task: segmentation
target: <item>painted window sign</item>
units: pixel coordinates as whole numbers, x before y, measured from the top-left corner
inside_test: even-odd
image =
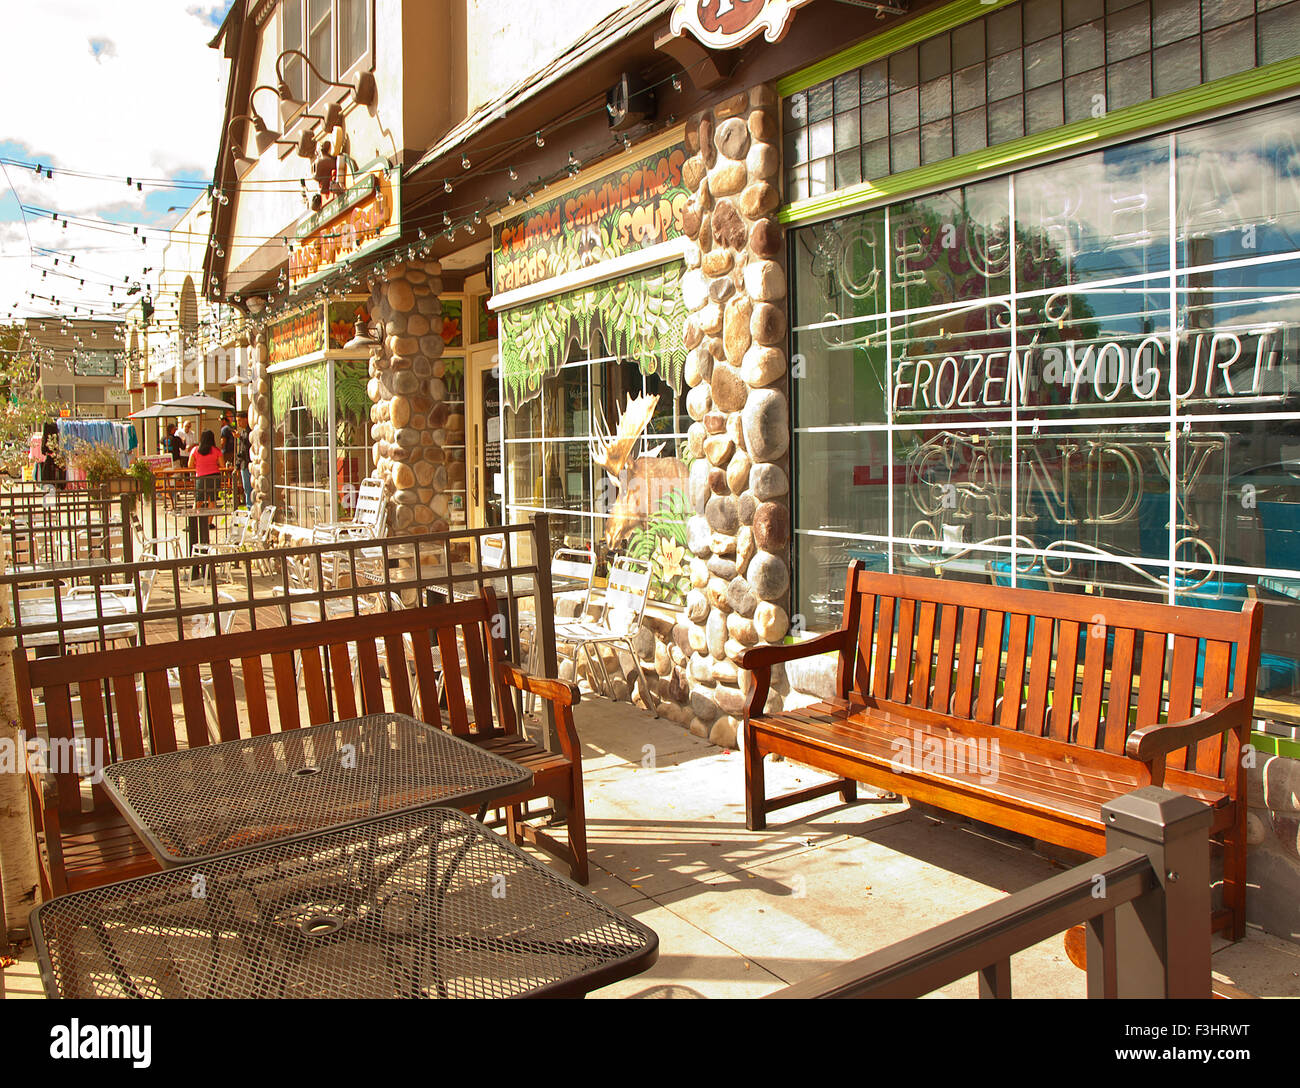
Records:
[[[691,194],[681,176],[687,153],[684,143],[672,145],[497,225],[494,234],[494,286],[497,293],[512,290],[683,236],[683,215]]]
[[[268,330],[268,342],[269,362],[276,363],[326,350],[323,308],[317,305],[275,322]]]
[[[500,316],[504,332],[500,356],[505,400],[513,408],[539,393],[545,376],[554,374],[563,366],[573,344],[590,345],[595,337],[639,366],[643,374],[658,374],[675,392],[681,392],[686,352],[682,333],[687,315],[680,287],[681,263],[674,263],[595,284],[590,287],[508,310]]]
[[[451,348],[462,348],[465,344],[464,319],[464,304],[462,298],[451,298],[443,296],[441,304],[442,308],[442,324],[441,335],[446,347]]]
[[[475,337],[475,342],[480,343],[497,339],[499,335],[499,322],[498,315],[487,306],[489,296],[485,294],[474,297],[477,322]]]
[[[1299,99],[801,227],[792,234],[795,521],[795,608],[813,629],[838,624],[845,563],[1095,595],[1144,598],[1209,608],[1237,608],[1248,595],[1266,604],[1261,690],[1273,716],[1300,717],[1300,193]]]
[[[673,10],[670,23],[672,33],[679,36],[686,30],[710,48],[735,48],[763,33],[769,42],[779,41],[785,34],[796,9],[806,4],[810,0],[681,0]]]
[[[356,335],[356,323],[359,317],[363,329],[368,328],[372,320],[365,302],[350,300],[334,300],[329,303],[329,350],[342,350]]]

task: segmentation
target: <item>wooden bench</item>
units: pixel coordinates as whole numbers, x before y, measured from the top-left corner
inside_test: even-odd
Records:
[[[739,662],[755,678],[744,726],[747,825],[762,830],[770,811],[833,792],[853,801],[858,781],[1022,834],[1092,854],[1105,853],[1100,804],[1143,785],[1160,785],[1195,796],[1213,808],[1212,832],[1224,845],[1223,905],[1212,922],[1235,940],[1244,936],[1246,779],[1240,763],[1251,725],[1261,629],[1260,606],[1250,600],[1240,613],[865,571],[857,561],[848,568],[842,629],[797,644],[751,648]],[[765,712],[773,665],[830,652],[838,654],[837,696],[799,710]],[[841,777],[835,781],[769,800],[764,791],[763,757],[773,752]]]
[[[586,884],[587,864],[580,750],[570,707],[578,701],[577,687],[564,681],[533,678],[509,665],[493,622],[499,608],[488,588],[481,597],[448,605],[407,609],[146,646],[28,661],[20,652],[14,657],[18,699],[26,736],[37,737],[35,695],[43,697],[48,741],[66,745],[76,737],[101,742],[117,761],[385,711],[414,715],[531,769],[533,785],[492,805],[506,810],[507,831],[515,842],[526,839],[566,861],[573,879]],[[66,764],[28,776],[34,826],[43,862],[42,889],[44,896],[90,888],[159,868],[99,785]],[[550,753],[520,733],[513,690],[539,695],[553,704],[561,752]],[[526,824],[523,803],[547,796],[567,807],[567,845]],[[205,711],[204,687],[214,693],[215,723]],[[442,662],[457,663],[445,675]]]

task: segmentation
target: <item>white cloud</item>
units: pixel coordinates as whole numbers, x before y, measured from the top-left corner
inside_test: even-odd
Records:
[[[216,157],[223,113],[227,64],[219,51],[207,48],[226,5],[207,3],[187,7],[176,0],[136,0],[108,5],[99,0],[44,0],[11,7],[0,47],[0,65],[9,87],[0,135],[7,152],[54,167],[54,178],[37,178],[32,171],[8,167],[8,180],[0,173],[0,196],[7,196],[10,181],[23,202],[74,216],[176,220],[180,213],[165,214],[167,206],[189,206],[197,191],[128,187],[126,179],[167,179],[183,172],[209,178]],[[62,228],[47,215],[27,222],[33,244],[77,254],[76,266],[104,274],[86,275],[87,285],[29,269],[27,235],[21,224],[0,223],[0,314],[8,313],[17,299],[30,309],[26,291],[58,296],[62,302],[102,309],[109,279],[119,285],[111,300],[122,300],[122,278],[142,279],[142,268],[161,264],[162,238],[154,235],[145,246],[135,235],[118,236],[76,224]],[[111,180],[82,179],[61,173],[59,168],[113,176]]]

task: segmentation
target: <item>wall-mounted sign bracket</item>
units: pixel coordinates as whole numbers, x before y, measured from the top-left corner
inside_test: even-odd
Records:
[[[707,90],[724,83],[730,76],[739,58],[737,53],[709,49],[697,40],[687,36],[666,32],[655,39],[655,49],[671,57],[679,63],[697,88]]]

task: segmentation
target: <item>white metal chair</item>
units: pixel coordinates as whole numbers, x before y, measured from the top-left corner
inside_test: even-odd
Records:
[[[147,609],[154,582],[158,572],[156,568],[150,568],[140,572],[139,581],[140,589],[137,597],[135,582],[113,582],[72,586],[63,596],[67,600],[115,598],[128,604],[135,602],[137,612],[143,614]],[[157,561],[157,556],[151,551],[147,550],[141,553],[140,561]],[[134,637],[136,629],[132,626],[130,637]],[[96,648],[95,644],[91,644],[90,648]]]
[[[313,529],[313,540],[372,539],[382,536],[386,527],[388,504],[384,496],[385,484],[380,478],[370,477],[360,482],[352,518],[342,522],[317,524]]]
[[[646,704],[658,718],[657,700],[651,691],[633,642],[641,627],[650,590],[652,566],[649,560],[621,556],[611,561],[601,617],[597,622],[585,619],[555,622],[557,652],[566,647],[572,648],[575,665],[579,652],[588,660],[588,672],[594,685],[595,671],[593,662],[599,666],[606,695],[612,694],[608,673],[598,650],[606,646],[617,652],[625,648],[631,654]],[[541,640],[534,637],[531,658],[536,652]]]
[[[236,509],[231,516],[221,540],[195,544],[191,549],[191,556],[232,554],[244,548],[255,527],[248,512],[243,509]],[[227,568],[227,581],[232,579]],[[204,579],[206,583],[206,566]]]
[[[249,527],[246,531],[242,545],[244,549],[258,551],[270,549],[270,534],[277,508],[273,506],[268,506],[260,510],[255,519],[250,516]],[[275,573],[267,564],[263,564],[263,573]]]
[[[286,555],[285,560],[288,570],[288,598],[283,603],[286,624],[315,622],[367,613],[375,609],[379,593],[358,593],[355,603],[351,594],[327,598],[320,601],[302,599],[325,590],[338,588],[336,566],[323,555],[320,567],[320,579],[317,578],[317,566],[312,555],[298,557]]]
[[[556,601],[581,595],[581,607],[572,620],[586,620],[588,616],[597,561],[594,550],[568,547],[561,547],[554,552],[551,562],[553,596]],[[522,637],[524,631],[531,631],[535,624],[535,615],[531,612],[521,612],[518,621]],[[567,583],[574,583],[578,587],[554,592],[555,579],[560,579]],[[530,672],[535,663],[530,657]]]
[[[142,552],[152,553],[154,557],[161,557],[180,558],[182,535],[176,534],[153,537],[145,536],[145,529],[140,515],[133,510],[130,517],[133,530],[139,542]]]

